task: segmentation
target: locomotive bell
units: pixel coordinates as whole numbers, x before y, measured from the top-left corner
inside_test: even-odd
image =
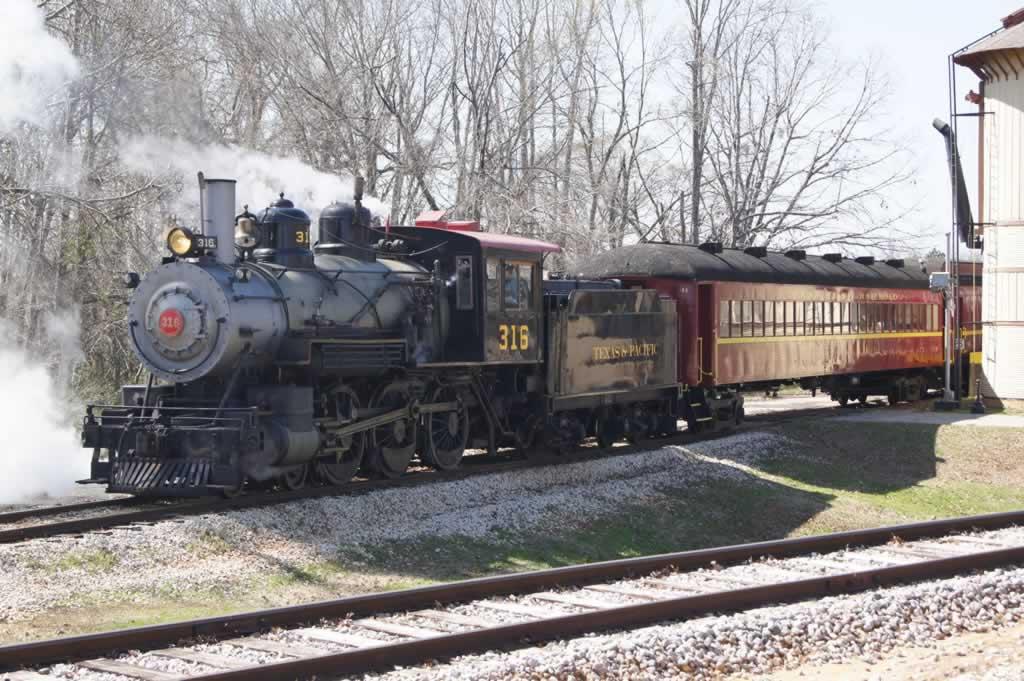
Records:
[[[236,246],[243,249],[250,249],[255,248],[258,243],[258,239],[256,221],[256,217],[248,212],[248,206],[244,206],[244,212],[235,218],[235,228],[234,237]]]

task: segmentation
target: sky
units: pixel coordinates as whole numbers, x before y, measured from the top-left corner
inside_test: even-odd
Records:
[[[820,16],[830,23],[836,51],[846,60],[875,56],[888,74],[892,93],[885,106],[899,135],[913,155],[913,164],[917,171],[915,184],[911,186],[918,208],[909,218],[923,234],[921,248],[937,247],[944,251],[944,234],[949,231],[951,222],[950,183],[942,137],[931,126],[933,118],[949,119],[947,68],[948,55],[999,27],[1001,18],[1024,6],[1024,0],[928,0],[817,0]],[[976,196],[976,118],[961,118],[959,124],[959,144],[967,185],[972,196],[972,210],[977,218]],[[975,111],[975,107],[961,99],[970,89],[978,90],[977,78],[966,68],[956,66],[958,94],[962,111]]]

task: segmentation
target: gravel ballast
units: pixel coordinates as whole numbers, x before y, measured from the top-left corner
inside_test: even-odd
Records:
[[[210,588],[229,596],[233,589],[249,587],[254,579],[337,557],[341,547],[358,553],[359,548],[395,541],[458,536],[485,539],[509,532],[564,530],[632,505],[662,498],[664,489],[700,485],[703,481],[733,479],[756,483],[743,464],[789,450],[793,444],[775,433],[749,432],[686,446],[668,446],[646,452],[568,464],[508,472],[408,488],[395,488],[351,496],[316,499],[263,508],[184,518],[143,526],[0,546],[0,623],[25,619],[47,609],[97,601],[113,596],[116,601],[158,591],[170,598]]]
[[[1024,569],[993,570],[982,574],[785,606],[763,608],[731,616],[708,617],[681,623],[654,626],[627,632],[591,636],[505,653],[491,653],[458,658],[447,664],[363,677],[368,681],[409,681],[413,679],[489,680],[520,679],[646,679],[679,678],[709,679],[737,673],[756,675],[809,662],[842,662],[857,658],[873,662],[886,653],[903,646],[926,646],[957,633],[986,631],[1024,620]]]

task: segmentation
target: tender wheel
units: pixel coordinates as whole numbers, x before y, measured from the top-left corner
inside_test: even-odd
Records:
[[[305,464],[294,467],[280,477],[280,483],[283,488],[287,490],[298,490],[305,486],[308,478],[309,470],[309,466]]]
[[[637,444],[649,436],[651,427],[651,420],[645,410],[640,407],[638,407],[633,410],[632,418],[629,419],[629,429],[626,433],[626,439],[632,444]]]
[[[315,469],[319,477],[328,484],[337,485],[347,483],[354,477],[363,461],[366,439],[366,433],[360,433],[335,439],[331,446],[325,448],[325,454],[316,460]],[[334,391],[334,410],[337,420],[343,424],[356,420],[361,403],[355,390],[348,386],[342,386]]]
[[[459,398],[458,391],[452,386],[438,386],[430,396],[429,403],[458,402],[460,407],[455,411],[432,413],[425,415],[425,434],[422,458],[424,463],[440,470],[451,470],[457,467],[462,460],[468,439],[470,426],[468,410]]]
[[[849,401],[849,397],[845,395],[841,395],[837,400],[840,407],[846,407]]]
[[[889,406],[896,406],[899,402],[899,389],[895,388],[890,390],[887,396]]]
[[[863,394],[858,397],[859,404],[863,405],[867,403],[868,397],[866,394]]]
[[[610,448],[622,437],[623,433],[621,418],[611,415],[598,416],[595,425],[595,433],[598,444],[601,448],[606,449]]]
[[[373,472],[388,478],[395,478],[401,476],[407,468],[415,452],[417,441],[417,418],[404,418],[373,429],[369,435],[372,449],[367,459],[367,467]],[[395,382],[382,387],[371,401],[371,408],[389,411],[408,407],[414,399],[410,382]]]

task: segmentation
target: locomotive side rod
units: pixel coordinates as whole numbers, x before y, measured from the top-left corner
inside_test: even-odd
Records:
[[[423,405],[414,400],[409,405],[362,420],[350,424],[330,431],[332,436],[343,437],[358,434],[381,426],[388,425],[397,421],[414,418],[422,414],[430,414],[456,411],[460,406],[458,402],[446,402]],[[329,427],[337,421],[317,421],[317,425]]]

